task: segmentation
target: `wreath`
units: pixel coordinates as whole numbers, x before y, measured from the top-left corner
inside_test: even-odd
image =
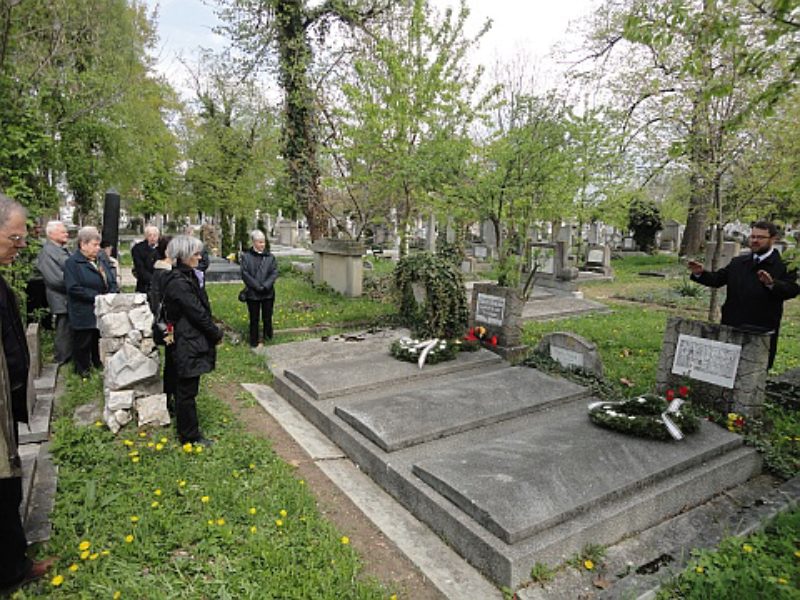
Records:
[[[390,347],[390,354],[399,360],[415,363],[421,368],[425,363],[434,364],[454,359],[459,351],[459,344],[445,339],[432,339],[424,340],[405,337],[393,341]]]
[[[699,427],[699,420],[685,400],[680,398],[674,400],[674,394],[669,390],[666,398],[653,394],[649,394],[616,402],[596,402],[589,405],[589,418],[595,424],[624,433],[659,440],[682,439],[683,435],[695,432]]]
[[[496,347],[498,343],[497,335],[490,335],[488,330],[482,326],[475,326],[477,327],[470,328],[467,333],[463,338],[461,342],[461,349],[465,351],[477,351],[481,346]]]

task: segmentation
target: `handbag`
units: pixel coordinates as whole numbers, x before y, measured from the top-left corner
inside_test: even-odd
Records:
[[[246,302],[247,300],[247,295],[246,297],[247,291],[247,287],[245,287],[239,292],[238,296],[238,300],[241,302]]]
[[[157,345],[165,346],[170,345],[174,342],[173,331],[173,325],[166,320],[165,310],[163,300],[159,304],[157,315],[153,322],[152,331],[154,343]]]

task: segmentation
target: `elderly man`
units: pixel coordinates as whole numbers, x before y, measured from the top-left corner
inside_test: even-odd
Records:
[[[17,448],[17,421],[28,422],[26,401],[28,368],[30,363],[24,329],[15,295],[0,274],[0,321],[2,325],[0,366],[0,541],[0,594],[8,593],[19,586],[43,576],[53,563],[53,559],[37,562],[31,561],[27,556],[27,542],[19,511],[22,498],[22,478],[21,464]],[[0,265],[7,266],[13,262],[20,248],[26,247],[26,210],[19,204],[0,192]]]
[[[159,228],[149,225],[144,228],[145,239],[131,247],[131,253],[133,261],[133,273],[137,280],[135,292],[147,293],[149,289],[151,280],[153,275],[154,265],[157,259],[156,252],[159,236]]]
[[[70,360],[72,353],[72,333],[67,315],[67,298],[64,280],[64,264],[71,254],[67,248],[68,234],[67,229],[61,221],[49,221],[45,231],[47,238],[37,258],[37,266],[44,279],[48,304],[56,319],[55,341],[55,361],[61,366]]]
[[[701,263],[689,260],[688,265],[693,280],[703,285],[716,288],[726,286],[726,299],[723,305],[721,323],[753,332],[771,334],[768,368],[772,367],[775,359],[780,323],[782,318],[784,301],[796,297],[800,291],[797,281],[797,272],[788,268],[773,245],[778,238],[778,230],[774,224],[766,221],[759,221],[752,226],[749,241],[751,254],[734,257],[728,265],[716,271],[706,271]]]

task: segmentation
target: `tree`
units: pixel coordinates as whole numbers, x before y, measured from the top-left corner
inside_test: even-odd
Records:
[[[315,92],[308,75],[314,59],[311,35],[315,30],[322,42],[333,21],[339,21],[355,28],[374,17],[391,4],[388,0],[327,0],[310,8],[304,0],[221,0],[219,15],[225,24],[220,28],[244,54],[243,63],[246,73],[266,66],[265,61],[277,51],[278,81],[284,93],[283,154],[289,185],[298,205],[307,218],[312,239],[316,240],[324,235],[325,227],[318,158],[319,134]]]

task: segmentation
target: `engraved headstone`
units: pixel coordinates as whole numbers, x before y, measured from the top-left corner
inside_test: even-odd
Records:
[[[727,326],[673,317],[667,321],[657,375],[657,390],[662,393],[667,389],[687,384],[691,389],[690,400],[724,412],[733,412],[748,415],[760,415],[766,384],[770,339],[770,335],[748,332]]]
[[[476,322],[484,323],[490,325],[502,326],[503,322],[505,310],[505,298],[500,296],[496,296],[480,293],[477,296],[475,315]]]
[[[590,372],[602,378],[603,370],[602,361],[595,345],[579,335],[569,332],[553,332],[543,337],[537,347],[537,352],[545,354],[565,367],[578,369]]]
[[[523,358],[527,348],[522,343],[521,319],[524,302],[516,289],[487,283],[475,283],[473,290],[470,311],[471,316],[470,326],[486,326],[491,336],[497,335],[497,346],[490,348],[508,360],[513,361]]]

